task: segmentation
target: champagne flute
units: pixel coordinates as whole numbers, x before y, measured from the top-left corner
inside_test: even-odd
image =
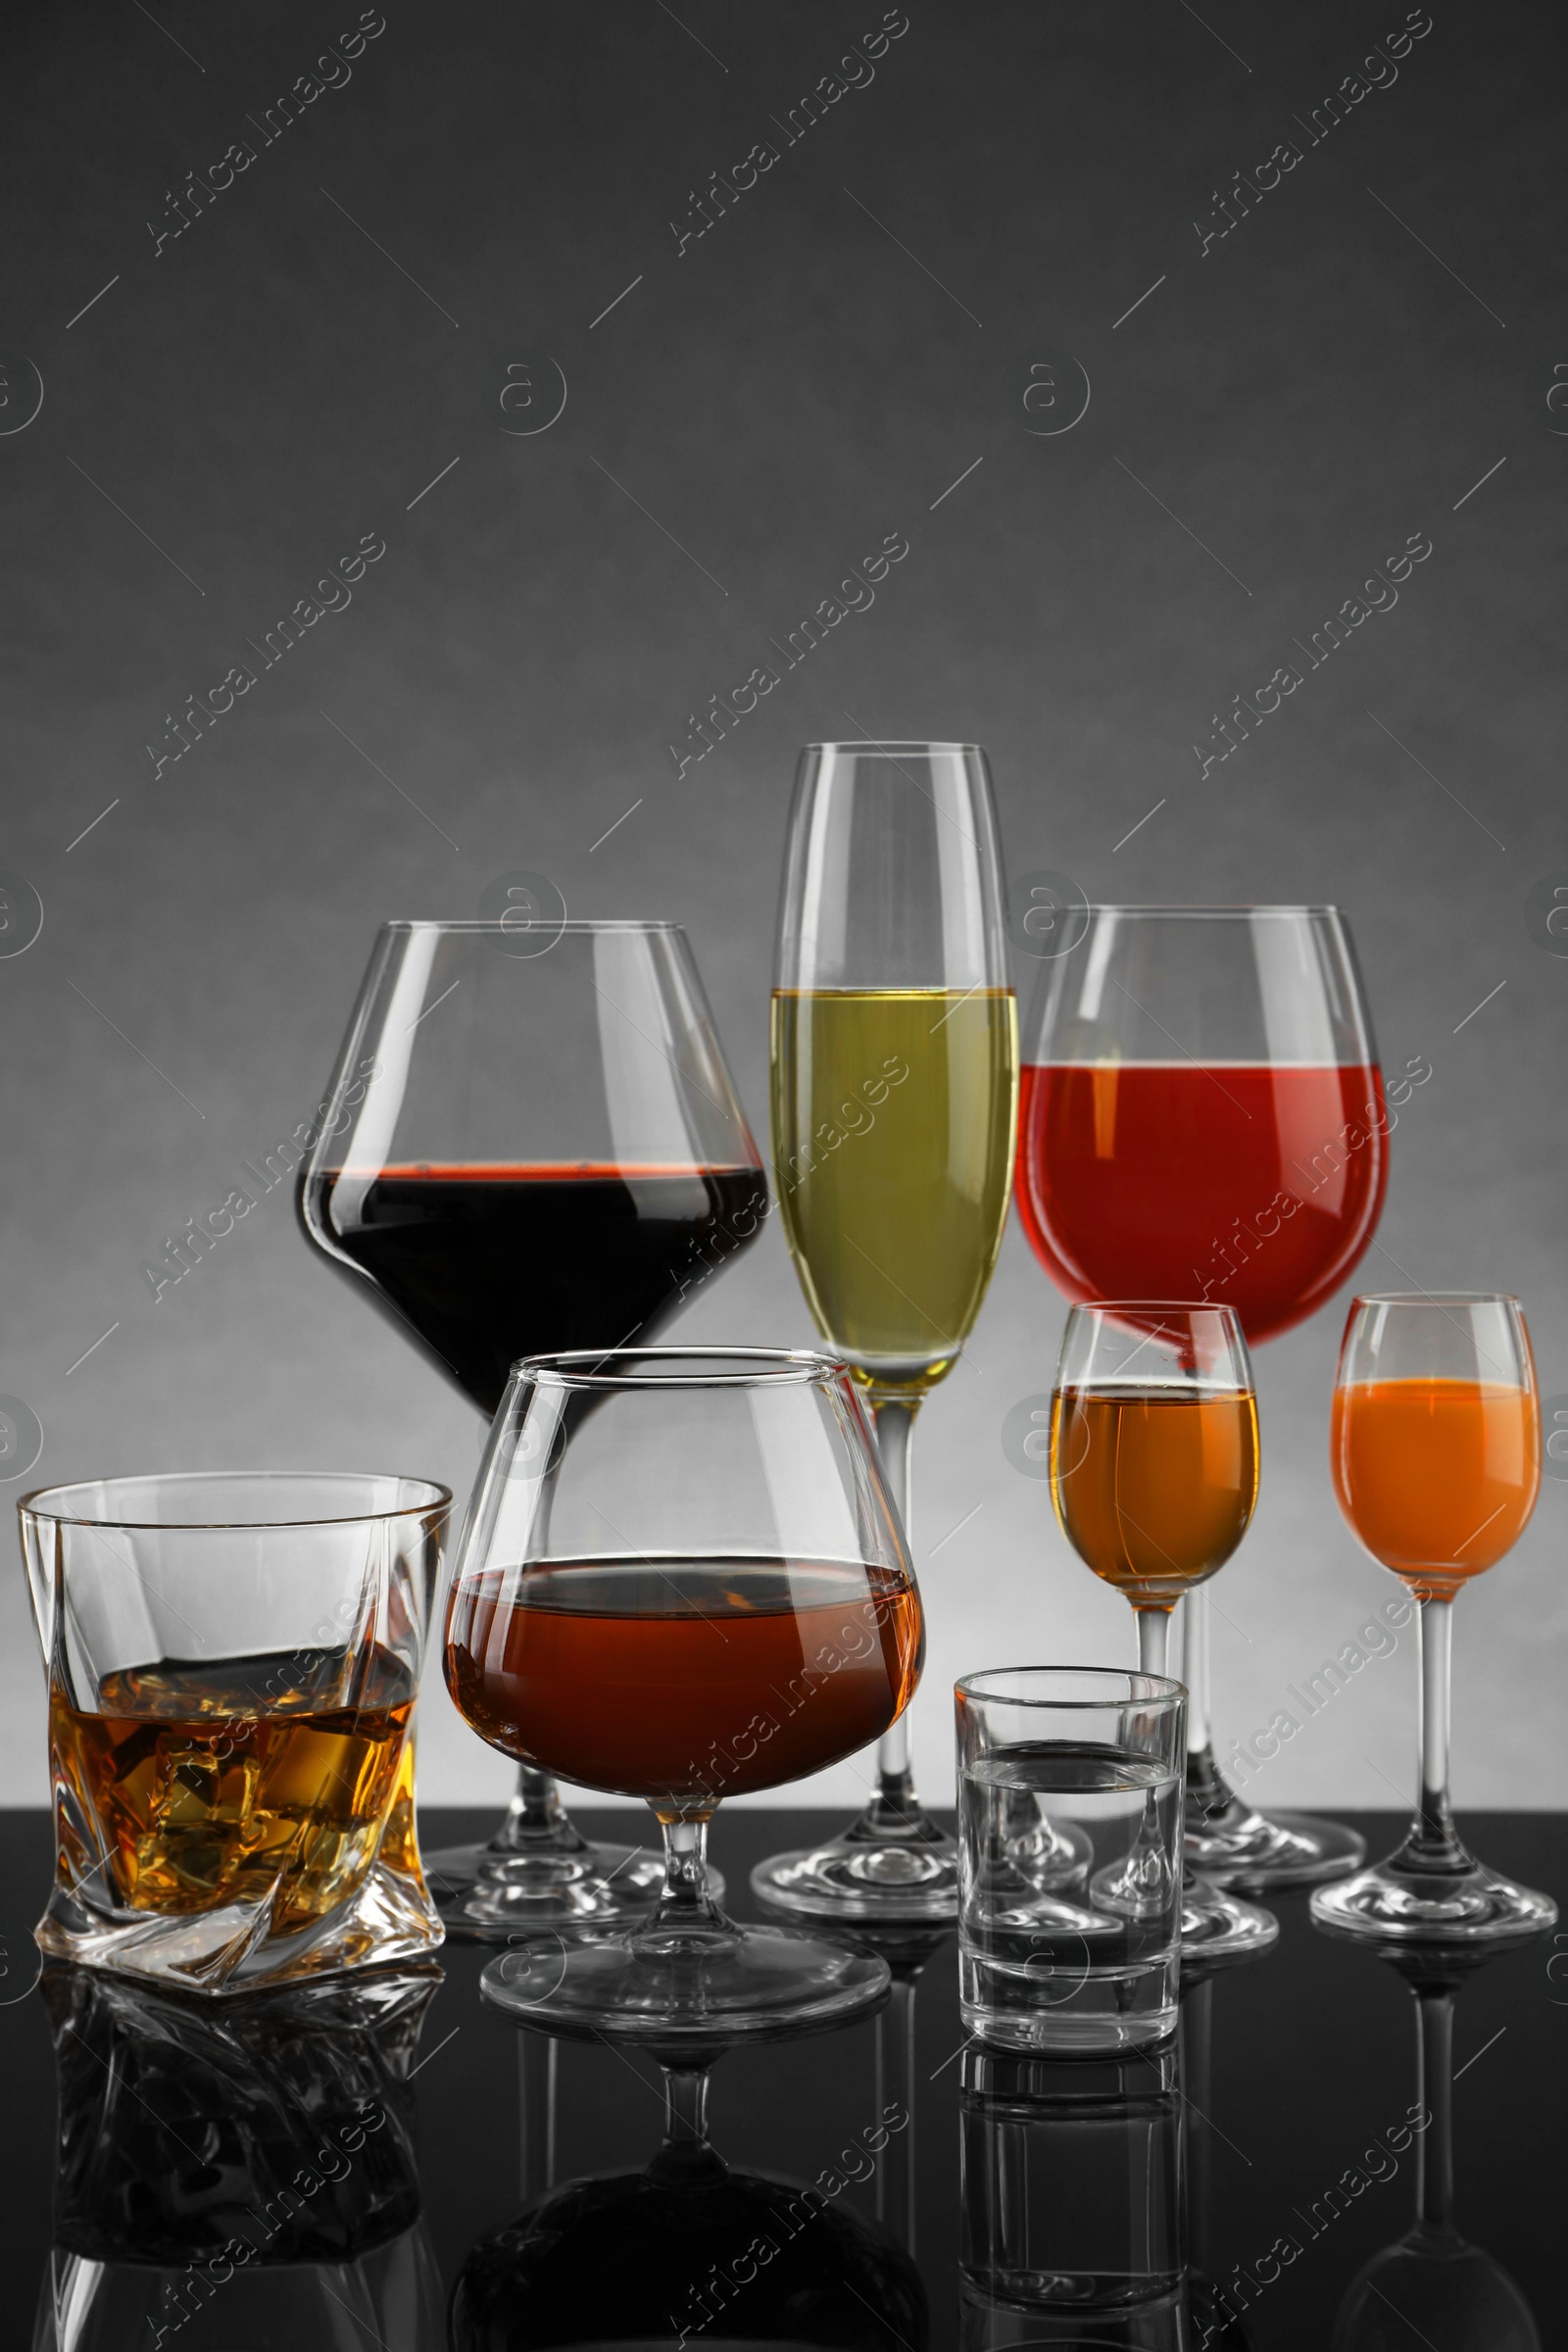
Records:
[[[1002,870],[987,760],[976,745],[857,743],[808,746],[797,776],[783,882],[772,1020],[772,1139],[777,1198],[791,1253],[815,1323],[869,1396],[886,1474],[908,1528],[910,1429],[925,1395],[953,1369],[982,1305],[1002,1238],[1012,1174],[1017,1073],[1016,1008],[1007,971]],[[761,1898],[804,1916],[884,1922],[939,1920],[956,1911],[957,1847],[919,1805],[904,1719],[882,1740],[872,1800],[842,1836],[760,1863],[752,1884]]]
[[[1334,906],[1097,906],[1086,909],[1062,934],[1063,945],[1041,960],[1022,1071],[1017,1199],[1024,1229],[1045,1270],[1071,1301],[1127,1296],[1213,1300],[1233,1306],[1252,1347],[1305,1319],[1346,1280],[1370,1244],[1386,1190],[1392,1125],[1348,924]],[[1218,1881],[1252,1888],[1306,1883],[1348,1873],[1365,1860],[1364,1840],[1341,1823],[1296,1813],[1260,1814],[1232,1790],[1216,1764],[1209,1700],[1207,1593],[1200,1589],[1182,1605],[1183,1677],[1190,1690],[1187,1832],[1191,1860]],[[1396,1104],[1418,1079],[1394,1086]]]
[[[1064,1534],[1087,1566],[1129,1598],[1136,1613],[1142,1673],[1166,1675],[1170,1613],[1178,1601],[1217,1572],[1241,1544],[1253,1513],[1259,1482],[1258,1424],[1251,1367],[1239,1318],[1231,1307],[1114,1300],[1074,1306],[1064,1332],[1052,1411],[1050,1468],[1053,1503]],[[1218,1961],[1256,1952],[1278,1936],[1273,1915],[1223,1892],[1190,1868],[1183,1886],[1183,1960]]]
[[[793,1928],[737,1928],[716,1906],[706,1864],[707,1827],[722,1795],[769,1788],[833,1763],[881,1735],[906,1705],[918,1678],[924,1641],[918,1593],[860,1396],[841,1364],[809,1351],[711,1348],[573,1351],[520,1361],[497,1416],[460,1547],[447,1623],[445,1673],[457,1708],[483,1739],[519,1761],[652,1805],[663,1833],[666,1886],[655,1916],[628,1929],[528,1938],[489,1965],[480,1982],[490,2001],[547,2032],[686,2049],[860,2014],[886,1998],[890,1972],[882,1958]]]
[[[1492,1871],[1472,1857],[1455,1831],[1448,1794],[1449,1690],[1452,1606],[1461,1590],[1510,1551],[1532,1514],[1541,1477],[1540,1411],[1531,1345],[1520,1302],[1508,1295],[1455,1293],[1360,1296],[1352,1302],[1342,1347],[1333,1404],[1332,1468],[1341,1508],[1364,1547],[1410,1588],[1419,1601],[1421,1683],[1419,1799],[1415,1821],[1401,1846],[1385,1861],[1312,1896],[1312,1916],[1324,1926],[1367,1937],[1474,1943],[1534,1934],[1557,1919],[1553,1901]]]
[[[496,921],[390,922],[381,926],[298,1192],[306,1237],[490,1420],[515,1358],[548,1348],[613,1347],[652,1337],[687,1295],[753,1240],[767,1209],[766,1184],[682,929],[644,920],[536,920],[514,908]],[[664,1883],[657,1854],[585,1839],[565,1815],[549,1772],[524,1765],[511,1808],[488,1844],[428,1854],[424,1861],[447,1931],[460,1938],[506,1941],[521,1925],[579,1925],[649,1914]]]

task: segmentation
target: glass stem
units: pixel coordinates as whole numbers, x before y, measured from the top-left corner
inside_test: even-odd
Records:
[[[1209,1610],[1206,1591],[1200,1587],[1189,1591],[1181,1600],[1183,1668],[1182,1678],[1188,1689],[1187,1818],[1189,1826],[1200,1835],[1232,1807],[1243,1813],[1242,1804],[1219,1771],[1212,1752],[1209,1659]]]
[[[914,2160],[915,2129],[913,2107],[916,1986],[912,1974],[895,1974],[888,2003],[876,2018],[876,2096],[882,2119],[893,2127],[878,2160],[875,2180],[876,2219],[912,2254],[915,2248],[916,2176]]]
[[[909,1541],[911,1493],[910,1446],[916,1402],[889,1397],[874,1403],[873,1415],[884,1475],[906,1536]],[[882,1737],[878,1746],[878,1793],[880,1805],[901,1814],[918,1811],[909,1762],[907,1708]]]
[[[1421,1684],[1419,1749],[1419,1793],[1417,1817],[1398,1858],[1411,1868],[1449,1872],[1467,1870],[1473,1865],[1454,1829],[1448,1793],[1452,1600],[1432,1596],[1421,1600],[1418,1627]]]
[[[665,2115],[665,2142],[670,2149],[706,2147],[708,2140],[707,2119],[709,2077],[707,2065],[681,2068],[667,2067],[664,2072]]]
[[[499,1853],[534,1852],[542,1848],[554,1852],[586,1852],[588,1843],[571,1825],[561,1804],[558,1787],[551,1774],[529,1766],[519,1766],[516,1789],[487,1850]]]
[[[1423,1987],[1417,1991],[1418,2054],[1418,2105],[1429,2120],[1418,2140],[1416,2187],[1418,2226],[1423,2234],[1452,2243],[1456,2236],[1452,2214],[1452,2030],[1454,1995],[1450,1988]]]
[[[1135,1611],[1137,1621],[1141,1673],[1163,1677],[1167,1672],[1171,1611],[1165,1607],[1137,1605]],[[1142,1870],[1158,1873],[1162,1867],[1156,1852],[1144,1855]],[[1184,1857],[1178,1864],[1178,1877],[1183,1879],[1187,1876]],[[1146,1820],[1146,1831],[1151,1825]]]
[[[638,1935],[666,1936],[670,1930],[710,1931],[717,1928],[732,1936],[734,1932],[713,1900],[708,1876],[707,1845],[710,1816],[706,1813],[700,1816],[660,1816],[662,1834],[665,1877],[664,1888],[653,1920]]]
[[[1419,1622],[1419,1646],[1421,1666],[1420,1766],[1419,1821],[1423,1838],[1441,1842],[1451,1838],[1452,1831],[1448,1794],[1448,1768],[1452,1618],[1450,1601],[1431,1599],[1422,1601]]]
[[[554,2184],[558,2042],[531,2032],[517,2035],[518,2050],[521,2197],[525,2203],[545,2193]]]
[[[725,2178],[725,2166],[708,2141],[708,2057],[699,2062],[664,2066],[665,2134],[662,2145],[647,2169],[647,2180],[661,2186],[685,2188],[711,2188]]]
[[[1189,1692],[1189,1750],[1210,1752],[1211,1735],[1209,1719],[1209,1626],[1206,1592],[1195,1587],[1182,1599],[1185,1677]]]
[[[515,1788],[507,1811],[485,1850],[501,1855],[544,1852],[558,1854],[588,1852],[588,1842],[572,1826],[562,1805],[556,1781],[548,1772],[520,1764]],[[545,1481],[534,1520],[534,1536],[541,1544],[548,1543],[549,1512],[554,1490],[552,1481]]]

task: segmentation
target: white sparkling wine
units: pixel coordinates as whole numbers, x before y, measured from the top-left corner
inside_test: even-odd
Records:
[[[999,1250],[1010,1191],[1014,1148],[1018,1058],[1015,1002],[1011,989],[779,991],[773,996],[771,1056],[772,1134],[777,1195],[789,1245],[817,1327],[876,1394],[917,1394],[945,1376],[977,1317]]]

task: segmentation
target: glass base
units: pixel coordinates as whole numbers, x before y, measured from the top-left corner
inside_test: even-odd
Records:
[[[1189,1872],[1183,1889],[1181,1928],[1181,1960],[1183,1971],[1205,1970],[1259,1956],[1274,1944],[1279,1935],[1279,1922],[1270,1911],[1242,1900]]]
[[[1376,2254],[1351,2282],[1336,2318],[1334,2340],[1364,2352],[1413,2352],[1417,2344],[1458,2344],[1487,2352],[1540,2352],[1541,2339],[1521,2290],[1490,2255],[1450,2234],[1425,2231],[1418,2227],[1402,2241]]]
[[[884,1960],[788,1928],[741,1928],[723,1923],[618,1934],[592,1930],[570,1936],[535,1937],[491,1961],[480,1978],[483,1996],[516,2020],[558,2036],[634,2041],[663,2052],[712,2051],[731,2041],[855,2018],[880,2006],[890,1990],[890,1972]]]
[[[1328,1819],[1295,1813],[1259,1814],[1234,1796],[1216,1811],[1195,1803],[1196,1790],[1189,1789],[1184,1851],[1189,1865],[1221,1886],[1257,1889],[1316,1884],[1349,1875],[1365,1861],[1365,1840],[1355,1832]]]
[[[1141,2278],[1132,2293],[1108,2303],[1099,2298],[1104,2283],[1098,2276],[1092,2282],[1093,2301],[1080,2290],[1069,2274],[1025,2275],[1015,2280],[990,2268],[959,2274],[957,2343],[967,2352],[1100,2352],[1101,2347],[1117,2347],[1122,2352],[1186,2352],[1193,2345],[1212,2345],[1215,2352],[1226,2352],[1233,2343],[1250,2352],[1250,2339],[1210,2337],[1190,2331],[1185,2313],[1186,2291],[1143,2293]]]
[[[357,1969],[432,1959],[443,1939],[441,1924],[422,1886],[377,1860],[343,1900],[307,1926],[285,1935],[272,1931],[270,1894],[250,1902],[232,1902],[198,1912],[167,1914],[92,1907],[68,1888],[54,1887],[34,1934],[45,1955],[120,1974],[169,1990],[207,1996],[234,1995]]]
[[[759,1899],[794,1915],[822,1921],[915,1924],[953,1919],[957,1911],[958,1847],[911,1795],[897,1802],[877,1797],[845,1832],[816,1845],[769,1857],[754,1869],[750,1883]]]
[[[1084,1886],[1095,1850],[1092,1838],[1075,1823],[1038,1818],[1031,1798],[1028,1809],[1028,1826],[1004,1840],[1004,1861],[1023,1883],[1039,1890],[1063,1893]]]
[[[1168,1997],[1152,1999],[1136,2012],[1117,1999],[1117,1985],[1096,1986],[1096,2000],[1067,2007],[1024,2010],[1000,2006],[982,1976],[972,1976],[967,1958],[960,1962],[960,2020],[970,2036],[1000,2049],[1036,2055],[1112,2057],[1123,2052],[1152,2049],[1171,2040],[1179,2013],[1172,1984]]]
[[[432,1897],[448,1935],[455,1941],[514,1941],[518,1935],[568,1928],[632,1926],[651,1918],[664,1890],[664,1866],[658,1849],[586,1841],[565,1824],[564,1838],[542,1838],[532,1850],[480,1845],[444,1849],[422,1858]],[[722,1898],[722,1875],[710,1868],[709,1881],[715,1899]]]
[[[1368,1938],[1465,1944],[1532,1936],[1555,1924],[1558,1908],[1550,1896],[1522,1886],[1475,1862],[1451,1871],[1424,1871],[1404,1865],[1396,1856],[1335,1886],[1316,1889],[1310,1900],[1313,1922],[1343,1936]]]
[[[937,1846],[916,1848],[864,1846],[841,1837],[814,1848],[793,1850],[765,1860],[753,1870],[751,1884],[758,1897],[792,1914],[820,1920],[901,1924],[953,1919],[957,1909],[957,1848],[950,1839]]]
[[[224,2282],[243,2278],[233,2296],[239,2314],[224,2309],[233,2333],[217,2339],[199,2324],[185,2340],[199,2347],[224,2341],[275,2345],[436,2344],[444,2341],[444,2290],[426,2223],[354,2257],[261,2264],[251,2257],[245,2270],[223,2268]],[[182,2322],[197,2317],[188,2307],[194,2279],[211,2288],[214,2276],[196,2264],[96,2259],[57,2245],[49,2255],[39,2292],[36,2345],[172,2345]],[[224,2246],[206,2258],[214,2263],[236,2262]]]
[[[1253,2339],[1225,2297],[1218,2283],[1195,2269],[1189,2268],[1185,2276],[1186,2332],[1172,2338],[1172,2342],[1207,2347],[1209,2352],[1253,2352]]]

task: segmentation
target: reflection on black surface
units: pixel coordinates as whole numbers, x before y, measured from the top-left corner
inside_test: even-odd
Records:
[[[1135,2352],[1179,2352],[1185,2346],[1181,2104],[1175,2045],[1169,2044],[1125,2060],[1025,2058],[972,2044],[964,2053],[961,2103],[960,2342],[964,2352],[997,2352],[1011,2346],[1115,2345]]]
[[[891,2138],[877,2164],[875,2176],[876,2215],[912,2256],[916,2253],[917,2163],[917,2086],[914,2062],[917,1981],[930,1961],[952,1943],[955,1930],[945,1922],[938,1926],[858,1924],[836,1938],[876,1953],[888,1963],[892,1978],[889,1999],[875,2018],[877,2102],[884,2116],[902,2109],[909,2121]]]
[[[913,2264],[883,2230],[831,2201],[820,2187],[729,2169],[706,2135],[707,2072],[666,2069],[666,2131],[663,2144],[645,2171],[570,2181],[530,2205],[512,2226],[476,2243],[459,2274],[449,2316],[451,2352],[546,2352],[549,2347],[589,2344],[829,2346],[852,2352],[922,2352],[929,2337],[924,2291]]]
[[[1210,2233],[1212,2222],[1211,2152],[1211,2075],[1213,1976],[1190,1977],[1184,1967],[1181,1996],[1180,2043],[1183,2101],[1183,2145],[1189,2239],[1188,2304],[1192,2342],[1199,2352],[1250,2352],[1253,2340],[1232,2301],[1225,2296],[1214,2279]]]
[[[1465,1978],[1495,1952],[1435,1947],[1422,1952],[1392,1945],[1374,1948],[1411,1984],[1417,2014],[1417,2112],[1430,2118],[1415,2144],[1416,2220],[1404,2236],[1372,2257],[1354,2278],[1336,2315],[1331,2352],[1405,2352],[1424,2342],[1432,2352],[1541,2352],[1541,2338],[1520,2288],[1490,2255],[1466,2242],[1453,2224],[1452,2029],[1456,1994]]]
[[[40,2294],[33,2352],[122,2352],[147,2344],[186,2352],[261,2352],[378,2339],[390,2352],[434,2352],[440,2341],[440,2287],[420,2229],[408,2077],[424,2011],[440,1979],[436,1970],[380,1975],[212,2004],[152,1993],[102,1973],[55,1965],[43,1977],[57,2058],[60,2117],[54,2245]]]
[[[524,2205],[550,2190],[555,2180],[559,2042],[540,2034],[519,2033],[517,2039],[519,2130],[518,2188]]]

